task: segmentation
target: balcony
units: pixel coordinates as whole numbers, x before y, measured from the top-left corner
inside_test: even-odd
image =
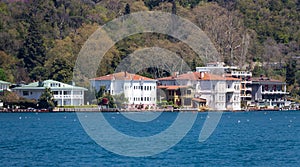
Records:
[[[253,96],[250,94],[241,94],[241,97],[244,98],[251,98]]]
[[[251,72],[243,71],[232,71],[231,74],[233,76],[238,76],[251,77],[252,75],[252,73]]]
[[[83,99],[83,96],[81,95],[54,95],[54,99]]]
[[[248,84],[252,84],[252,81],[250,80],[242,80],[241,83]]]
[[[287,94],[287,92],[283,91],[279,90],[281,91],[275,90],[277,91],[262,91],[262,94]]]

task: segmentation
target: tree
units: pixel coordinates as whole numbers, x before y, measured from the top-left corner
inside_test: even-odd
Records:
[[[71,81],[72,79],[72,75],[73,67],[70,61],[65,60],[67,59],[61,58],[56,58],[50,68],[50,72],[49,77],[54,80],[56,80],[60,82],[64,82],[66,83]]]
[[[116,106],[116,107],[120,108],[124,108],[125,104],[128,103],[128,99],[126,98],[124,93],[122,93],[120,94],[114,95],[113,97],[114,103]]]
[[[7,78],[5,72],[1,67],[0,69],[0,80],[6,81]]]
[[[256,65],[253,70],[252,72],[254,77],[258,77],[265,74],[265,72],[261,66]]]
[[[41,108],[51,108],[55,107],[54,96],[53,98],[53,93],[52,93],[50,88],[45,88],[45,90],[40,97],[38,101],[38,107]]]
[[[173,0],[172,3],[172,14],[175,14],[176,16],[177,10],[176,4],[175,0]]]
[[[47,69],[41,66],[37,66],[39,67],[35,67],[29,74],[29,77],[34,80],[44,80],[48,79],[48,73]]]
[[[286,64],[286,81],[289,86],[294,84],[296,80],[296,75],[297,69],[296,67],[297,63],[294,59],[290,58]]]
[[[100,86],[100,89],[99,90],[96,94],[96,98],[100,98],[105,94],[105,90],[106,90],[105,86]]]
[[[30,26],[28,30],[28,35],[27,35],[24,43],[22,48],[21,48],[17,57],[23,60],[25,64],[24,64],[28,71],[32,71],[35,67],[44,65],[46,53],[46,49],[44,45],[43,35],[41,33],[39,29],[40,28],[38,23],[34,20],[36,19],[31,19]]]
[[[116,103],[115,105],[113,97],[111,94],[107,93],[105,93],[102,97],[98,98],[98,104],[100,105],[104,105],[110,108],[114,108],[116,107]]]
[[[130,5],[127,3],[125,7],[125,14],[124,12],[125,15],[130,14],[131,10],[130,12]]]

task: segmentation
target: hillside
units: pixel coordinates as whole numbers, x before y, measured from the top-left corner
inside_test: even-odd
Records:
[[[83,44],[99,25],[103,25],[111,20],[127,13],[152,10],[174,13],[191,21],[205,31],[210,38],[221,55],[225,63],[235,65],[252,70],[256,76],[263,75],[287,81],[291,89],[296,89],[300,82],[300,75],[298,59],[300,55],[300,1],[296,0],[190,0],[163,1],[159,0],[148,0],[144,1],[134,0],[53,0],[46,1],[32,0],[0,0],[0,79],[12,82],[28,82],[32,80],[51,78],[63,82],[69,82],[72,78],[72,70],[78,54]],[[176,39],[160,34],[145,33],[131,36],[119,42],[106,54],[105,59],[99,67],[98,75],[103,75],[113,72],[120,60],[137,49],[152,46],[159,46],[175,52],[187,62],[191,68],[202,64],[201,60],[197,59],[197,55],[187,46]],[[152,69],[144,69],[141,73],[149,76]]]

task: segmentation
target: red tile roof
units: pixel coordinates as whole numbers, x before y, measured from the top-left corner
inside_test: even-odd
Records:
[[[177,77],[171,76],[162,78],[158,78],[158,80],[188,80],[237,80],[235,81],[241,80],[241,79],[230,77],[221,77],[223,76],[213,74],[205,73],[204,74],[203,78],[200,77],[200,72],[190,72],[192,73],[187,73],[176,76]]]
[[[91,79],[89,80],[140,80],[151,81],[155,81],[155,80],[150,78],[135,74],[133,74],[126,72],[118,72],[120,73],[109,74],[104,76],[98,77]]]
[[[206,99],[202,98],[194,98],[191,100],[198,102],[202,103],[200,102],[205,103],[206,103]]]
[[[181,86],[171,85],[167,85],[165,86],[158,86],[159,89],[163,89],[172,90],[177,90],[182,88],[186,88],[189,86]]]

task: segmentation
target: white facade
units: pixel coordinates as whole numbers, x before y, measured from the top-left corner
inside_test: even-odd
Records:
[[[203,72],[196,72],[184,74],[173,77],[168,77],[159,79],[159,81],[162,86],[166,85],[170,85],[191,86],[195,90],[194,94],[196,98],[201,98],[206,99],[206,105],[213,110],[241,110],[240,91],[240,85],[241,81],[239,79],[228,77],[224,77],[217,75],[211,74],[201,71]]]
[[[201,80],[199,81],[199,85],[196,90],[196,91],[200,98],[202,98],[206,99],[207,103],[207,104],[211,109],[216,110],[226,110],[226,91],[225,86],[226,88],[226,83],[225,81],[213,80]]]
[[[252,79],[252,73],[248,71],[231,71],[231,76],[233,77],[240,78],[242,80],[241,83],[241,92],[240,90],[241,96],[241,101],[245,106],[243,107],[245,107],[251,104],[252,95],[252,82],[251,77]]]
[[[21,96],[28,99],[33,99],[38,100],[43,92],[45,91],[45,88],[50,88],[53,94],[54,99],[57,103],[58,106],[67,106],[65,105],[77,106],[84,105],[84,91],[87,91],[87,89],[67,84],[52,80],[45,80],[47,81],[40,82],[36,82],[26,85],[24,85],[20,87],[16,87],[12,89],[15,92],[20,96]]]
[[[0,90],[9,90],[9,85],[10,87],[11,83],[5,81],[1,81],[0,79]]]
[[[157,87],[156,86],[156,80],[140,76],[135,74],[131,74],[126,72],[122,72],[118,73],[108,75],[97,78],[95,78],[90,80],[91,86],[97,90],[95,91],[99,91],[101,86],[104,86],[106,91],[112,95],[117,95],[123,93],[125,97],[128,101],[126,105],[129,108],[155,108],[156,106],[157,95],[156,94]]]

